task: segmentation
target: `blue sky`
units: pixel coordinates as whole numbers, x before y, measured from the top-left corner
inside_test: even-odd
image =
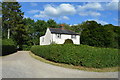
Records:
[[[94,20],[104,25],[105,24],[109,24],[118,25],[118,3],[116,2],[20,2],[21,6],[22,6],[21,9],[24,13],[24,17],[34,19],[35,21],[38,20],[43,20],[47,21],[49,19],[53,19],[58,23],[66,23],[71,25],[78,24],[79,24],[87,20]]]

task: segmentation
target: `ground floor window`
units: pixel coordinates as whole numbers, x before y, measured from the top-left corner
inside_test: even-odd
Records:
[[[44,38],[43,37],[42,42],[44,42]]]
[[[72,40],[73,39],[76,39],[76,35],[71,35]]]

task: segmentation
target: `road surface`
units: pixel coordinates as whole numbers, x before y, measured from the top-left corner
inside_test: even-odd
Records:
[[[2,63],[0,59],[0,65],[2,65],[2,78],[118,78],[118,72],[90,72],[74,69],[70,69],[57,66],[56,66],[42,62],[38,60],[37,60],[30,56],[28,51],[19,51],[15,53],[4,57],[0,57],[1,60],[2,58]],[[1,66],[0,68],[1,70]]]

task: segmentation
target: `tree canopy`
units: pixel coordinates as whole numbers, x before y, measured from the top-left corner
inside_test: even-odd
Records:
[[[1,19],[3,19],[2,26],[2,38],[5,39],[7,38],[8,30],[9,28],[10,30],[10,38],[12,38],[16,44],[22,48],[24,48],[26,46],[39,45],[39,37],[44,35],[48,27],[56,28],[60,28],[60,26],[61,24],[56,22],[55,20],[51,19],[47,20],[49,21],[40,20],[34,21],[33,19],[29,18],[23,18],[24,14],[21,10],[21,5],[17,2],[3,2],[2,5],[2,18],[0,18]],[[62,23],[65,29],[71,30],[75,32],[80,34],[80,43],[86,45],[94,46],[98,47],[102,47],[119,48],[120,46],[120,28],[119,26],[115,26],[111,24],[103,25],[100,24],[95,21],[86,21],[82,23],[81,24],[69,26],[71,25],[64,23]]]

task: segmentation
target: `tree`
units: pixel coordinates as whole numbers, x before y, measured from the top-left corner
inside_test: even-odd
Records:
[[[43,20],[37,20],[35,23],[34,28],[34,32],[35,30],[34,34],[35,38],[34,39],[35,44],[39,44],[39,37],[45,35],[46,30],[48,26],[48,24]]]
[[[105,37],[105,44],[107,47],[118,48],[119,47],[119,44],[118,43],[119,34],[118,31],[120,31],[120,27],[118,29],[117,26],[114,26],[111,24],[104,25],[104,30],[105,30],[104,37],[105,35],[107,36]],[[106,34],[107,34],[107,35]]]
[[[6,34],[8,29],[8,34],[11,33],[10,36],[10,37],[14,39],[19,47],[22,48],[22,44],[24,44],[24,41],[26,33],[23,22],[23,16],[24,14],[20,9],[21,6],[20,5],[18,2],[3,2],[2,5],[2,10],[3,18],[2,16],[3,22],[3,28],[2,26],[3,32],[3,38],[8,38],[6,37],[7,35]],[[9,39],[9,34],[8,37]]]
[[[0,16],[2,16],[2,3],[0,1]]]
[[[87,22],[83,22],[81,25],[82,30],[83,30],[81,34],[81,43],[85,45],[95,46],[99,47],[103,47],[118,48],[119,46],[119,41],[118,43],[119,39],[119,36],[120,32],[119,34],[120,28],[120,27],[113,26],[112,24],[103,25],[96,23],[98,22],[92,21],[85,21]]]
[[[50,19],[47,21],[48,27],[57,28],[59,27],[57,23],[52,19]]]
[[[33,40],[35,38],[34,34],[35,32],[34,27],[35,21],[29,18],[24,18],[23,20],[25,27],[25,29],[27,33],[26,37],[26,41],[25,45],[30,46],[34,44],[35,44]]]

